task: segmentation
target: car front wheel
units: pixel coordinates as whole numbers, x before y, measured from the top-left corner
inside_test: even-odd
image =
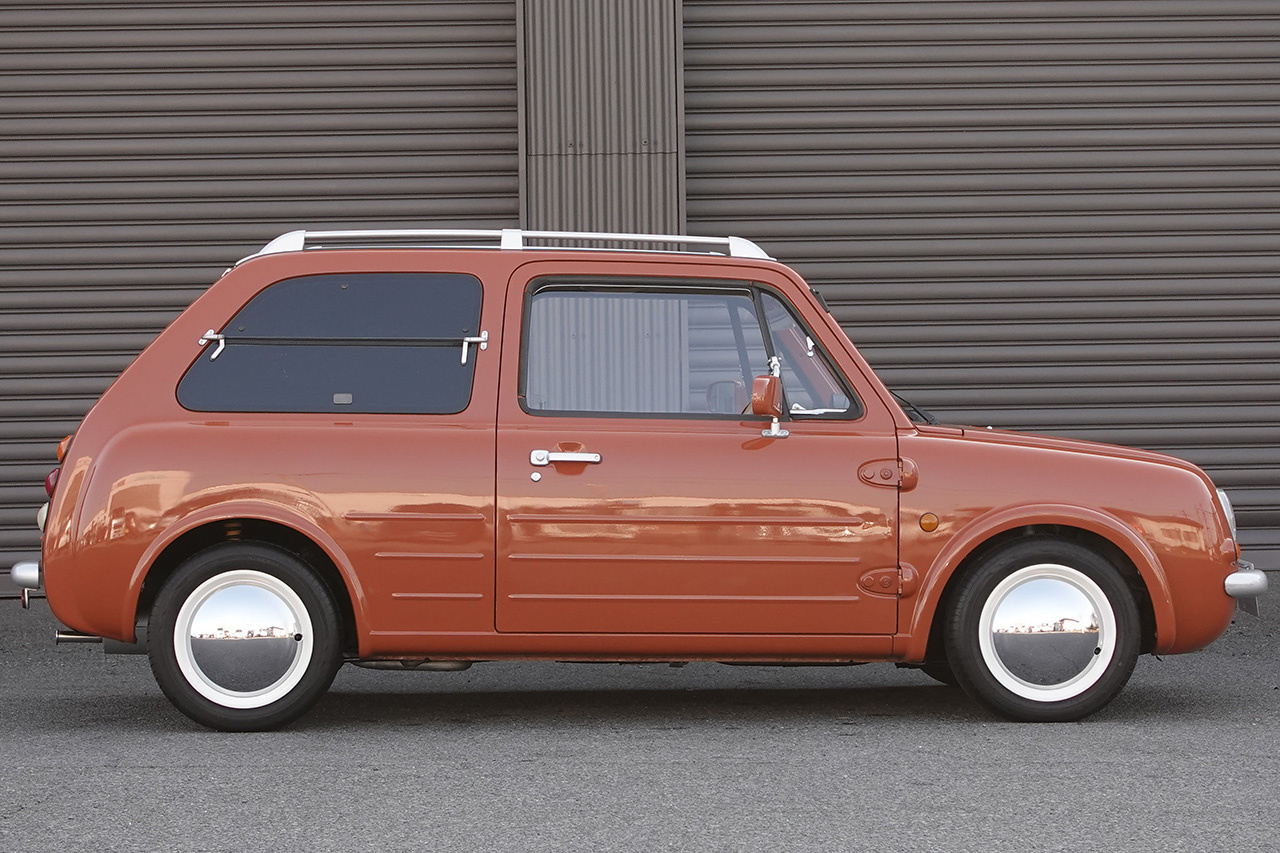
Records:
[[[182,713],[209,727],[227,731],[253,731],[277,728],[295,719],[311,707],[328,688],[342,660],[338,618],[330,592],[305,564],[285,551],[262,543],[227,543],[203,551],[183,563],[163,587],[154,604],[150,626],[150,658],[153,672],[163,692]]]
[[[1140,640],[1140,622],[1133,596],[1117,570],[1097,553],[1075,543],[1046,538],[1021,541],[981,559],[961,581],[947,622],[945,640],[948,659],[960,685],[972,698],[996,713],[1020,721],[1069,721],[1083,718],[1105,706],[1127,682],[1135,666]]]

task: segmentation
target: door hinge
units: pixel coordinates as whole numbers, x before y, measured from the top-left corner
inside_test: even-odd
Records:
[[[860,587],[868,593],[886,595],[897,595],[901,587],[901,578],[898,568],[883,568],[869,571],[863,574],[859,581]]]
[[[899,596],[905,598],[914,595],[919,585],[919,575],[913,566],[903,562],[898,567],[877,569],[865,572],[859,580],[859,586],[868,593]]]

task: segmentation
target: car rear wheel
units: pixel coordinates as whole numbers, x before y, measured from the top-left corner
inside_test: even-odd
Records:
[[[1117,569],[1097,553],[1075,543],[1047,538],[1026,539],[981,559],[960,582],[946,626],[947,658],[961,687],[980,704],[1010,719],[1024,721],[1067,721],[1080,719],[1101,709],[1119,692],[1133,672],[1139,648],[1140,622],[1132,594]]]
[[[150,626],[150,660],[158,685],[175,706],[190,718],[212,728],[228,731],[256,731],[280,727],[306,712],[328,688],[342,660],[338,618],[330,592],[305,564],[285,551],[260,543],[226,543],[199,553],[182,564],[163,587],[154,604]]]

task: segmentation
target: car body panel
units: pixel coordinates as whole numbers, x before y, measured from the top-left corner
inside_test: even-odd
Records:
[[[1058,439],[912,424],[837,324],[793,271],[772,261],[628,252],[347,249],[261,255],[230,270],[147,348],[86,416],[71,445],[47,521],[43,559],[49,602],[59,619],[75,630],[132,642],[149,578],[171,545],[204,526],[248,518],[278,524],[306,537],[333,562],[352,605],[357,656],[368,659],[407,657],[795,661],[924,660],[940,599],[971,556],[994,538],[1030,529],[1080,531],[1110,543],[1131,567],[1152,607],[1152,652],[1191,651],[1222,633],[1235,603],[1221,587],[1238,553],[1208,478],[1193,465],[1156,454]],[[521,408],[516,391],[524,294],[529,283],[547,275],[736,280],[756,283],[789,302],[866,408],[850,420],[785,420],[787,438],[765,438],[766,418],[697,419],[535,416]],[[484,282],[481,326],[489,335],[487,350],[477,349],[471,403],[456,416],[195,413],[181,408],[172,389],[190,364],[212,352],[199,341],[274,282],[314,273],[424,272],[470,273]],[[604,462],[530,465],[533,449],[600,452]],[[919,525],[925,512],[940,519],[931,533]]]
[[[1060,525],[1093,533],[1118,548],[1139,572],[1154,610],[1156,634],[1153,652],[1168,653],[1196,650],[1219,635],[1228,622],[1235,603],[1221,592],[1223,579],[1232,572],[1238,553],[1204,474],[1188,463],[1151,453],[1070,440],[978,430],[922,430],[901,440],[901,453],[919,468],[919,486],[902,496],[902,560],[923,570],[922,594],[906,623],[919,628],[937,605],[938,593],[969,552],[1003,532],[1034,526]],[[940,516],[939,528],[930,534],[919,528],[919,517],[928,511]]]
[[[856,471],[869,459],[897,458],[895,423],[880,409],[855,420],[795,423],[791,438],[764,438],[761,419],[703,420],[667,417],[580,416],[525,411],[517,395],[521,350],[504,348],[498,434],[499,547],[497,624],[500,631],[611,633],[789,634],[893,634],[896,630],[896,596],[862,588],[860,579],[875,570],[897,570],[896,491],[859,482]],[[708,287],[743,279],[743,268],[650,262],[622,277],[615,263],[561,262],[522,265],[508,284],[506,341],[520,340],[526,290],[546,275],[609,286],[621,281],[703,283]],[[598,451],[600,463],[566,462],[535,468],[529,463],[532,449]],[[756,269],[750,279],[769,283],[790,298],[797,285],[791,279]]]

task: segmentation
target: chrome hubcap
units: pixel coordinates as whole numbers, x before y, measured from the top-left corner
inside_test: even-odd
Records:
[[[174,646],[179,667],[190,685],[206,699],[228,708],[257,708],[270,704],[288,694],[304,676],[313,652],[312,624],[305,605],[289,585],[269,574],[248,570],[237,570],[218,575],[201,584],[185,601],[178,615],[174,631]]]
[[[979,622],[979,644],[987,669],[1005,687],[1022,698],[1048,702],[1069,699],[1084,692],[1102,677],[1114,656],[1116,644],[1116,621],[1111,605],[1102,589],[1090,577],[1070,567],[1053,564],[1039,564],[1018,570],[1003,580],[986,600]]]

